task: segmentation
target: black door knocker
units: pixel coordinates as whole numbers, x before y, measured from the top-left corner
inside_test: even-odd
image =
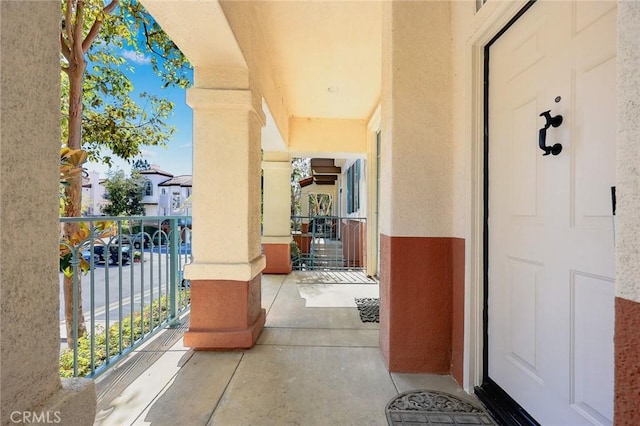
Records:
[[[546,123],[544,127],[540,129],[539,134],[539,146],[545,153],[542,155],[545,156],[551,154],[555,156],[561,153],[562,149],[562,146],[559,142],[550,147],[546,146],[546,135],[548,127],[558,127],[563,123],[563,118],[560,114],[553,117],[550,116],[550,110],[540,114],[540,116],[545,117]]]

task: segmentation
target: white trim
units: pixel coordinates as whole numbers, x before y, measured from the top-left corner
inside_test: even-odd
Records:
[[[528,2],[528,0],[519,0],[510,2],[487,2],[483,6],[477,14],[488,16],[469,39],[466,47],[470,54],[466,66],[471,76],[470,86],[471,98],[470,102],[471,120],[470,138],[471,142],[470,163],[471,167],[470,192],[471,196],[470,213],[467,248],[470,255],[466,273],[465,300],[464,370],[463,387],[470,393],[474,387],[482,384],[483,372],[483,329],[484,325],[483,310],[484,285],[483,280],[484,273],[483,266],[484,186],[483,182],[484,168],[484,48]]]
[[[381,128],[381,105],[379,104],[372,114],[367,126],[367,156],[366,160],[367,166],[366,174],[367,192],[367,226],[366,230],[367,234],[367,249],[366,270],[367,274],[372,276],[378,273],[378,251],[376,235],[378,231],[376,216],[380,213],[377,210],[378,193],[376,191],[378,175],[377,174],[377,134]]]
[[[290,244],[293,240],[291,235],[287,235],[289,236],[262,236],[261,240],[262,244]]]
[[[264,170],[286,170],[290,171],[291,169],[291,161],[274,161],[266,160],[261,162],[261,168]]]
[[[216,263],[217,264],[209,263],[205,264],[196,262],[186,265],[184,269],[184,277],[191,280],[224,280],[241,281],[246,282],[251,280],[259,274],[266,266],[266,257],[262,255],[252,261],[247,263],[228,264]]]

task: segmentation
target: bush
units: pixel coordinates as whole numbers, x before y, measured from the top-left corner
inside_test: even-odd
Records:
[[[290,244],[290,255],[292,260],[296,261],[300,256],[300,250],[296,242],[294,241],[293,240]]]
[[[124,318],[122,324],[116,322],[111,325],[107,334],[102,327],[97,326],[94,332],[94,368],[97,369],[105,363],[107,358],[107,337],[108,335],[109,359],[123,353],[165,320],[169,319],[169,300],[165,295],[154,301],[151,306],[146,306],[142,313],[136,311]],[[88,333],[78,339],[78,377],[83,377],[91,374],[91,334]],[[73,377],[74,370],[73,366],[74,352],[72,348],[67,348],[60,356],[60,377]],[[179,309],[186,307],[190,301],[190,293],[188,289],[181,289],[179,295]],[[120,344],[120,327],[122,327],[122,348]],[[131,315],[133,315],[133,331],[132,326]]]

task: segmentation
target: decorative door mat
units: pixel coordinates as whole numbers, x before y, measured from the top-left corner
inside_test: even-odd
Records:
[[[359,312],[360,318],[363,323],[370,322],[375,323],[379,323],[379,298],[355,298],[355,302]]]
[[[496,425],[496,423],[484,409],[469,402],[444,392],[424,390],[415,390],[400,394],[388,403],[385,410],[389,426],[404,425],[410,425],[414,426],[423,425]]]

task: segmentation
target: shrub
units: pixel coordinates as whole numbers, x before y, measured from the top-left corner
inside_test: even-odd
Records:
[[[291,241],[290,246],[290,251],[291,259],[295,261],[296,260],[300,257],[300,250],[296,242],[295,241]]]
[[[146,306],[141,315],[140,311],[136,311],[125,317],[122,322],[113,322],[106,333],[103,327],[98,326],[94,331],[94,368],[97,369],[107,361],[107,337],[108,341],[109,359],[125,352],[161,323],[169,318],[169,300],[165,295],[154,301],[151,306]],[[91,374],[91,334],[86,334],[79,338],[77,343],[78,349],[78,376],[83,377]],[[60,356],[60,377],[73,377],[74,352],[72,348],[66,348]],[[181,289],[179,293],[179,309],[186,307],[190,301],[190,293],[188,289]],[[120,343],[120,328],[122,328],[122,347]],[[132,315],[133,317],[133,331],[132,328]]]

